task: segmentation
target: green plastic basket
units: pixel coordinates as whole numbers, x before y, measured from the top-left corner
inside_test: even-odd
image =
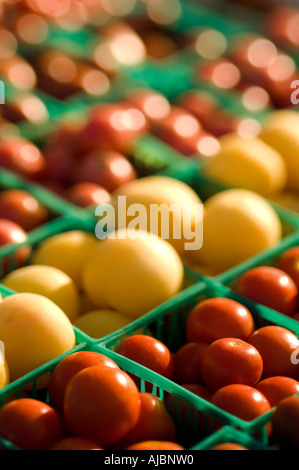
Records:
[[[225,426],[208,437],[192,448],[192,450],[213,450],[213,447],[220,444],[231,443],[240,445],[244,447],[248,450],[254,451],[261,450],[275,450],[274,448],[266,445],[248,435],[247,434],[229,426]]]
[[[104,353],[113,359],[117,359],[121,355],[114,351],[122,339],[132,336],[137,329],[143,329],[145,335],[149,330],[154,337],[162,342],[174,353],[183,345],[186,344],[185,331],[186,320],[189,314],[196,305],[206,299],[216,297],[220,297],[232,299],[242,304],[249,309],[253,316],[255,323],[255,328],[260,328],[267,325],[277,325],[289,329],[299,338],[299,322],[296,321],[263,306],[246,299],[238,295],[228,288],[212,280],[208,280],[190,287],[169,301],[138,320],[135,321],[133,325],[129,325],[125,327],[116,334],[109,335],[101,340],[99,346],[103,349]],[[271,418],[272,410],[251,422],[245,421],[225,412],[205,401],[207,413],[214,411],[221,414],[223,420],[229,425],[241,430],[249,435],[253,435],[266,444],[268,443],[267,426]],[[202,402],[195,395],[191,394],[194,406]],[[123,362],[137,364],[126,357],[122,357]],[[172,384],[173,382],[163,378],[163,380]],[[148,369],[149,376],[152,372]]]
[[[209,407],[203,400],[199,398],[195,408],[190,392],[174,384],[151,372],[139,365],[124,361],[122,357],[118,357],[113,359],[119,367],[126,372],[135,375],[138,388],[142,392],[146,391],[160,398],[164,402],[166,398],[168,402],[168,409],[176,423],[178,432],[177,440],[186,448],[192,448],[192,446],[197,445],[199,441],[214,432],[216,423],[226,425],[225,417],[215,409]],[[49,403],[50,401],[47,389],[43,390],[37,390],[36,385],[38,379],[45,374],[51,373],[61,360],[65,357],[73,353],[81,351],[92,351],[106,354],[103,348],[85,343],[80,343],[76,347],[64,354],[56,358],[11,384],[0,390],[0,407],[4,404],[6,399],[19,399],[24,388],[30,385],[32,390],[30,397]],[[3,449],[16,449],[12,444],[6,441],[0,440]],[[198,420],[198,416],[197,412],[202,412],[201,425],[200,431],[197,426]],[[181,412],[182,402],[187,408],[183,415]],[[171,405],[175,402],[175,408]]]

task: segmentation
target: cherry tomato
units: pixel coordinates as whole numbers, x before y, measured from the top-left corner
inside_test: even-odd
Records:
[[[67,193],[67,198],[70,202],[83,208],[92,206],[96,206],[102,204],[106,204],[111,201],[111,197],[107,190],[103,187],[99,185],[92,183],[79,183],[70,188]]]
[[[277,406],[274,410],[272,417],[272,424],[273,434],[276,440],[277,440],[284,445],[291,446],[291,448],[299,449],[299,436],[298,432],[299,426],[299,395],[295,395],[290,397],[283,399]]]
[[[225,442],[227,443],[222,443],[215,446],[210,449],[210,450],[223,451],[232,451],[245,450],[249,450],[249,449],[239,444],[232,442]]]
[[[115,151],[108,150],[103,152],[97,152],[86,155],[83,159],[78,161],[74,166],[71,178],[73,183],[90,182],[104,187],[107,191],[112,192],[120,186],[133,180],[136,179],[136,173],[134,168],[127,158],[123,155]]]
[[[135,335],[130,337],[129,337],[122,340],[116,349],[116,352],[142,365],[167,378],[172,380],[174,376],[174,361],[171,353],[167,347],[161,342],[151,336],[143,335]]]
[[[294,246],[283,253],[278,259],[276,264],[277,268],[281,270],[287,274],[292,278],[298,289],[299,289],[299,246]]]
[[[291,316],[296,313],[298,305],[298,290],[293,280],[285,273],[279,269],[273,267],[261,266],[249,270],[242,275],[238,280],[236,284],[236,292],[245,297],[286,315]]]
[[[9,244],[19,244],[23,243],[27,240],[28,236],[24,229],[20,226],[14,222],[6,219],[0,219],[0,247]],[[23,247],[18,250],[16,254],[17,260],[17,265],[20,267],[24,265],[31,251],[29,247]],[[9,263],[9,260],[3,260],[4,262],[3,264]],[[6,273],[6,267],[5,270]]]
[[[71,436],[60,440],[53,446],[52,446],[50,450],[104,450],[103,448],[99,447],[100,446],[96,443],[88,439],[80,437],[75,436]]]
[[[262,379],[275,376],[284,376],[298,379],[299,375],[299,365],[292,362],[292,354],[299,350],[299,340],[291,331],[282,327],[270,325],[259,329],[254,332],[249,339],[248,342],[258,350],[263,360],[263,372]]]
[[[218,339],[230,337],[238,338],[246,341],[254,329],[254,320],[249,310],[241,304],[231,299],[225,298],[211,298],[199,303],[188,316],[186,324],[186,336],[188,342],[201,341],[211,343]]]
[[[280,401],[299,392],[299,382],[289,377],[278,376],[276,377],[270,377],[259,382],[256,387],[268,400],[271,406],[272,407],[276,406]]]
[[[56,367],[51,374],[49,381],[48,389],[50,400],[55,406],[62,407],[63,405],[64,397],[67,386],[75,374],[88,367],[95,366],[101,366],[110,367],[115,369],[119,369],[116,363],[107,357],[99,353],[87,351],[78,351],[80,352],[73,353],[65,357]]]
[[[207,350],[209,346],[207,343],[195,342],[197,343],[188,343],[181,347],[173,356],[174,360],[175,372],[174,380],[179,384],[187,384],[191,383],[194,384],[198,383],[199,384],[203,383],[201,376],[201,365],[203,357]]]
[[[130,446],[125,449],[126,450],[151,450],[155,451],[162,450],[172,451],[179,450],[187,450],[180,446],[180,445],[173,442],[157,441],[147,441],[145,442],[141,442]]]
[[[19,225],[27,232],[33,230],[47,221],[48,215],[47,209],[41,204],[40,204],[36,198],[26,191],[15,189],[8,189],[10,190],[5,190],[0,193],[0,218],[11,220]]]
[[[0,144],[0,166],[4,167],[17,173],[27,178],[38,178],[42,173],[45,167],[45,161],[44,157],[38,148],[29,141],[18,137],[14,137],[7,140],[3,140]]]
[[[175,441],[176,435],[176,426],[174,421],[166,409],[164,404],[161,399],[152,394],[150,394],[145,392],[140,394],[140,403],[141,405],[139,418],[134,428],[125,437],[122,441],[116,444],[116,448],[124,448],[139,442],[151,440],[170,441]]]
[[[230,384],[218,390],[213,396],[211,402],[216,406],[229,413],[230,413],[239,418],[246,421],[250,421],[270,411],[271,407],[268,401],[261,392],[250,386],[241,384]]]
[[[112,445],[121,439],[133,429],[137,422],[140,412],[140,394],[135,384],[128,374],[118,369],[102,366],[91,366],[77,373],[71,380],[67,386],[64,401],[64,414],[66,425],[73,434],[87,438],[97,442],[99,445],[104,447]]]
[[[262,358],[257,349],[245,341],[234,338],[222,338],[212,343],[209,347],[202,361],[201,372],[204,383],[211,389],[215,391],[229,384],[241,384],[253,386],[260,380],[263,369],[263,363]]]
[[[12,443],[19,448],[23,450],[45,450],[50,447],[62,437],[62,423],[59,415],[52,407],[40,401],[29,398],[23,398],[7,403],[0,411],[0,437]]]

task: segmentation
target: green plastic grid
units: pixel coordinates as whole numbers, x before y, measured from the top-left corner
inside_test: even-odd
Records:
[[[213,450],[213,447],[220,444],[231,443],[240,445],[246,448],[246,450],[256,451],[259,450],[275,450],[274,448],[264,444],[248,435],[247,434],[229,426],[225,426],[193,447],[192,450]]]
[[[172,299],[135,322],[131,325],[125,327],[115,334],[109,335],[102,339],[99,345],[103,349],[104,354],[115,360],[121,356],[115,350],[122,339],[132,336],[137,329],[142,329],[145,335],[148,329],[153,336],[165,344],[169,348],[171,352],[176,352],[182,345],[186,344],[185,331],[186,319],[193,308],[200,302],[208,298],[221,297],[232,299],[242,304],[247,307],[253,316],[255,323],[255,328],[260,328],[267,325],[277,325],[285,328],[291,331],[299,338],[299,322],[296,321],[268,308],[253,302],[240,296],[227,287],[210,279],[203,282],[193,285]],[[221,410],[208,402],[204,400],[209,414],[213,411],[219,413],[222,417],[223,422],[233,427],[241,430],[249,435],[253,436],[262,442],[268,445],[267,425],[271,419],[273,409],[252,421],[245,421]],[[198,397],[191,393],[194,406],[202,403],[202,399],[198,401]],[[124,362],[136,364],[135,362],[125,357],[121,357]],[[167,381],[173,384],[173,382],[163,378],[163,380]],[[148,370],[149,376],[152,371]]]
[[[198,402],[196,408],[194,406],[191,393],[175,384],[170,382],[140,366],[124,361],[122,357],[114,358],[117,365],[124,371],[135,375],[136,379],[136,383],[140,391],[152,393],[164,402],[167,396],[171,394],[168,410],[172,416],[176,423],[178,431],[178,441],[187,448],[191,448],[195,445],[202,439],[208,436],[215,431],[217,425],[225,425],[225,417],[218,410],[210,409],[202,399],[198,398]],[[47,389],[39,391],[36,385],[38,379],[45,374],[51,373],[63,358],[73,353],[81,351],[91,351],[105,354],[105,351],[99,346],[86,343],[79,343],[77,346],[47,363],[18,380],[4,387],[0,392],[0,406],[2,406],[7,398],[14,399],[20,399],[22,390],[30,385],[32,389],[31,397],[45,402],[50,404],[50,399]],[[202,421],[202,427],[200,431],[197,429],[198,417],[196,412],[201,411],[204,415]],[[0,444],[5,449],[16,448],[10,443],[0,439]],[[182,401],[187,403],[187,410],[183,415],[181,412]],[[173,402],[175,402],[175,410],[173,407]]]

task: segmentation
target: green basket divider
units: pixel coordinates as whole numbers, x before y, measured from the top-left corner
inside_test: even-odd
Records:
[[[230,426],[225,426],[193,447],[191,450],[213,450],[213,447],[220,444],[231,443],[240,445],[244,447],[248,450],[275,450],[274,448],[264,444],[257,440],[253,438],[249,435],[234,428]]]
[[[126,364],[133,368],[139,366],[136,362],[121,356],[115,351],[121,340],[133,335],[137,329],[142,330],[146,335],[148,331],[157,339],[162,342],[174,353],[183,345],[186,344],[185,331],[186,319],[194,307],[199,303],[209,298],[220,297],[232,299],[244,305],[252,314],[255,324],[255,328],[260,328],[269,325],[277,325],[290,330],[299,338],[299,322],[268,308],[240,296],[227,287],[209,278],[190,287],[143,317],[135,321],[134,324],[128,325],[114,334],[108,335],[98,343],[106,355],[115,360],[120,359]],[[218,416],[222,416],[223,422],[241,430],[263,442],[268,444],[267,425],[271,419],[273,409],[252,421],[245,421],[221,410],[204,400],[209,414],[216,412]],[[202,399],[198,403],[196,395],[191,394],[193,405],[202,404]],[[164,384],[169,383],[170,388],[173,384],[177,390],[178,385],[162,377]],[[148,369],[147,378],[153,372]]]

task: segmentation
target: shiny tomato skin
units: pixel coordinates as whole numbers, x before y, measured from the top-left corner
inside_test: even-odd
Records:
[[[147,441],[145,442],[141,442],[128,447],[124,450],[151,450],[155,451],[162,450],[171,451],[182,450],[186,450],[185,448],[173,442],[157,441]]]
[[[94,441],[103,447],[111,446],[122,438],[133,429],[137,422],[140,412],[140,396],[137,387],[131,378],[123,371],[111,367],[93,366],[85,369],[77,373],[71,380],[66,389],[63,408],[66,425],[72,434],[81,436]]]
[[[254,320],[249,310],[240,303],[228,298],[220,298],[215,297],[206,300],[200,303],[192,310],[187,319],[186,326],[186,338],[189,343],[194,341],[211,343],[216,340],[227,337],[235,337],[246,341],[253,331],[254,327]]]
[[[259,266],[246,271],[237,281],[235,289],[237,293],[243,296],[288,316],[292,316],[296,313],[298,306],[298,290],[294,282],[289,275],[279,269],[268,266]]]
[[[171,380],[174,378],[174,360],[172,355],[168,348],[160,341],[150,336],[144,335],[135,335],[130,337],[129,337],[122,340],[116,350],[116,352],[138,363]]]
[[[272,427],[273,431],[274,439],[280,443],[287,446],[287,448],[295,449],[299,449],[299,435],[298,431],[299,425],[299,396],[295,395],[284,399],[280,402],[274,410],[272,417]]]
[[[62,422],[60,417],[56,410],[50,406],[38,400],[27,398],[21,398],[10,402],[2,407],[0,411],[0,436],[4,439],[11,442],[17,447],[23,450],[46,450],[61,438],[63,429]]]
[[[215,391],[229,384],[241,384],[253,386],[260,380],[263,369],[263,361],[257,349],[245,341],[234,338],[222,338],[212,343],[209,347],[202,361],[201,370],[203,381],[210,389]]]
[[[50,398],[52,404],[62,409],[66,389],[68,384],[75,374],[88,367],[95,366],[104,366],[119,369],[115,362],[100,353],[88,351],[78,351],[80,352],[73,353],[65,357],[56,367],[50,375],[48,390]]]
[[[179,384],[190,384],[188,383],[197,384],[195,383],[201,384],[203,383],[201,375],[201,365],[203,357],[207,350],[209,346],[207,343],[194,342],[196,343],[188,343],[181,347],[173,356],[174,360],[175,373],[174,380]]]
[[[232,451],[245,450],[249,450],[249,449],[239,444],[232,442],[228,442],[224,443],[218,444],[210,449],[210,450],[227,451]]]
[[[295,334],[285,328],[273,325],[269,325],[258,329],[252,334],[248,341],[251,344],[260,352],[263,360],[263,370],[262,379],[275,376],[284,376],[292,378],[296,380],[299,378],[299,365],[292,363],[291,358],[292,354],[299,348],[299,341]]]
[[[270,377],[259,382],[256,387],[268,400],[271,406],[272,407],[277,406],[280,401],[286,398],[295,394],[299,393],[299,382],[296,380],[288,377],[278,376],[276,377]]]
[[[266,398],[263,394],[254,388],[243,384],[230,384],[218,390],[213,396],[211,401],[214,405],[227,412],[230,413],[239,418],[246,421],[251,421],[267,412],[271,410],[271,406]]]
[[[18,189],[8,189],[0,192],[0,218],[11,220],[22,227],[27,232],[28,232],[40,226],[48,220],[48,211],[36,198],[26,191]]]
[[[80,437],[74,436],[70,436],[72,437],[67,437],[55,443],[49,450],[105,450],[99,446],[98,445],[98,444],[88,439]]]
[[[126,435],[122,441],[118,442],[115,446],[118,448],[124,448],[142,441],[158,440],[159,441],[175,441],[176,435],[176,425],[173,419],[168,412],[162,400],[153,394],[142,392],[140,395],[140,402],[141,406],[138,420],[134,428]]]
[[[276,267],[281,270],[287,274],[292,278],[296,285],[299,290],[299,246],[295,246],[290,248],[283,253],[278,259],[276,263]]]

